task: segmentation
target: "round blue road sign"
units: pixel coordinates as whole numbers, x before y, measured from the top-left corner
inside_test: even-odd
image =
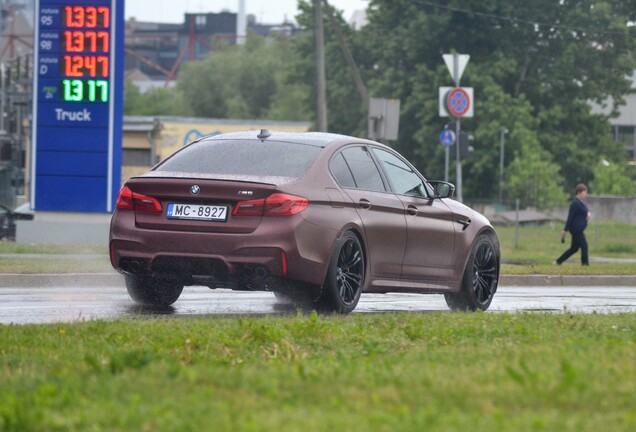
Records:
[[[440,135],[440,141],[444,146],[448,146],[452,145],[455,141],[456,136],[454,132],[450,130],[446,129],[445,128]]]
[[[455,88],[449,92],[447,99],[447,109],[449,113],[455,117],[460,117],[464,115],[469,111],[470,105],[470,98],[468,94],[464,89],[460,88]]]

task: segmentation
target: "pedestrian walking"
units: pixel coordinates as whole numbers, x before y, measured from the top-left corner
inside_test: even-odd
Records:
[[[581,249],[581,265],[589,265],[588,246],[584,232],[591,217],[591,214],[585,202],[587,197],[588,189],[585,184],[581,183],[576,186],[574,191],[575,196],[570,205],[567,220],[564,228],[561,234],[561,239],[562,243],[565,241],[566,233],[570,231],[571,237],[571,243],[570,248],[563,253],[554,263],[560,265],[580,249]]]

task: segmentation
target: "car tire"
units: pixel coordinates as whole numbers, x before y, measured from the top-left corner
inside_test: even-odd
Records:
[[[324,284],[320,305],[324,311],[345,314],[352,312],[357,305],[364,286],[365,276],[365,260],[363,247],[357,236],[352,231],[346,231],[336,240]]]
[[[184,286],[176,281],[164,280],[156,279],[149,276],[130,275],[126,275],[125,280],[128,293],[135,302],[140,304],[154,306],[167,306],[173,304],[180,296],[183,290]]]
[[[447,293],[444,295],[447,304],[451,310],[460,311],[466,311],[487,310],[491,303],[497,288],[499,276],[500,262],[500,252],[495,240],[490,235],[484,234],[478,237],[471,250],[464,272],[459,292],[455,293]]]

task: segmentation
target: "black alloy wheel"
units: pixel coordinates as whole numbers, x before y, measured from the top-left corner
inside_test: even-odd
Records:
[[[325,308],[329,311],[345,314],[354,310],[357,305],[364,285],[365,273],[365,265],[364,252],[361,244],[358,238],[353,232],[347,231],[336,241],[334,248],[334,252],[331,258],[324,286],[323,300]]]
[[[445,298],[448,305],[452,310],[486,310],[490,305],[497,289],[499,276],[500,262],[500,255],[499,250],[491,236],[487,235],[482,235],[477,240],[471,251],[464,274],[461,287],[459,293],[449,293],[445,294]]]
[[[480,305],[489,305],[491,301],[497,286],[498,276],[498,257],[491,244],[487,242],[483,242],[479,244],[473,263],[473,270],[472,287],[475,294],[475,298]]]

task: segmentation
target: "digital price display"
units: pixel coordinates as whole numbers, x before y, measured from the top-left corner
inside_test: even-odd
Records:
[[[49,211],[112,211],[117,192],[120,186],[123,97],[123,72],[124,0],[36,0],[36,45],[35,50],[37,70],[34,79],[34,111],[33,118],[31,202],[34,209]]]
[[[76,27],[81,28],[110,28],[110,6],[98,6],[92,5],[88,6],[76,5],[67,5],[62,10],[63,14],[62,18],[63,26],[70,28]]]

